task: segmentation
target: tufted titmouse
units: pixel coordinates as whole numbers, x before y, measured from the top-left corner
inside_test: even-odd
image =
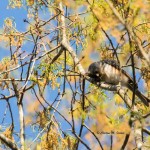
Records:
[[[108,84],[116,85],[121,84],[121,86],[125,86],[126,87],[132,91],[133,91],[133,87],[134,87],[136,88],[135,93],[146,106],[150,106],[149,105],[150,100],[139,91],[138,88],[137,83],[135,83],[135,87],[134,85],[134,82],[130,75],[129,75],[122,69],[121,69],[119,65],[116,61],[112,60],[103,60],[101,61],[95,62],[90,65],[86,74],[94,80],[98,82],[102,81]]]

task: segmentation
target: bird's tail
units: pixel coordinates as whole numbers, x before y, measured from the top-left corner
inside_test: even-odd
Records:
[[[135,95],[148,107],[149,107],[150,99],[143,95],[138,89],[138,87],[135,91]],[[133,90],[133,85],[129,84],[128,83],[128,87],[132,92]]]
[[[142,102],[147,106],[149,106],[150,100],[150,99],[145,96],[137,89],[136,89],[135,93]]]

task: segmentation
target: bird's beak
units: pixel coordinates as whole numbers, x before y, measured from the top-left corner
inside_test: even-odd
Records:
[[[89,71],[85,73],[85,76],[90,76],[90,72]]]

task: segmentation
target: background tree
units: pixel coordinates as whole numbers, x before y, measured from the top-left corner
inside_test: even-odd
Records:
[[[28,0],[24,1],[20,0],[9,0],[8,10],[17,9],[15,10],[24,9],[26,13],[26,17],[23,21],[22,26],[26,26],[26,30],[19,31],[14,17],[7,17],[1,26],[0,37],[0,41],[2,52],[6,51],[6,55],[1,55],[0,70],[0,90],[1,122],[1,127],[0,140],[2,149],[19,149],[23,150],[28,149],[56,149],[60,150],[89,149],[120,149],[134,149],[138,148],[149,149],[150,145],[149,130],[149,107],[144,106],[141,102],[135,95],[135,89],[132,92],[118,86],[108,85],[104,83],[97,84],[84,75],[90,63],[100,59],[109,59],[116,60],[124,70],[126,70],[133,78],[134,82],[138,83],[140,91],[149,97],[150,81],[150,54],[149,50],[150,44],[150,21],[149,15],[150,6],[148,0],[116,0],[112,1],[108,0],[72,0],[68,1],[64,0]]]

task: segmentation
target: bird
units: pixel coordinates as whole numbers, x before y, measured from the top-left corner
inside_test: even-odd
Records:
[[[93,80],[97,82],[101,82],[102,81],[108,84],[116,85],[120,85],[127,88],[132,91],[135,87],[135,95],[147,106],[149,106],[150,99],[145,96],[138,90],[138,86],[136,82],[135,84],[134,81],[132,77],[124,70],[122,69],[118,63],[114,60],[104,59],[105,60],[98,61],[93,63],[89,65],[88,72],[86,72],[86,75],[90,77]]]

